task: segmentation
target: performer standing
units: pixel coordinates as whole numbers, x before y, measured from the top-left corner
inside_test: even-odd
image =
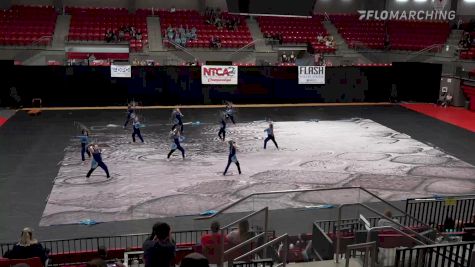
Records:
[[[230,119],[233,124],[235,124],[234,115],[234,111],[232,103],[228,101],[226,101],[226,108],[225,112],[226,116],[226,119]]]
[[[133,142],[136,142],[135,136],[137,135],[143,144],[144,142],[144,141],[141,135],[140,129],[141,125],[138,119],[138,116],[135,115],[133,118],[133,122],[132,127],[133,125],[133,131],[132,136]]]
[[[85,161],[85,153],[87,153],[90,158],[91,156],[91,155],[88,149],[86,149],[87,146],[89,142],[89,135],[87,130],[83,129],[80,136],[79,136],[81,143],[81,153],[82,161]]]
[[[125,122],[124,125],[124,129],[125,129],[131,119],[133,114],[134,114],[134,109],[132,105],[128,105],[127,113],[127,117]]]
[[[271,122],[269,125],[269,128],[268,128],[264,131],[267,132],[267,136],[268,135],[264,142],[264,149],[266,149],[267,142],[270,140],[272,140],[275,145],[277,149],[279,149],[277,144],[275,140],[274,134],[273,125]]]
[[[223,176],[225,176],[230,165],[233,161],[235,163],[238,169],[239,174],[241,174],[241,171],[239,161],[237,160],[236,151],[236,144],[234,141],[230,140],[229,143],[229,151],[228,162],[224,172],[223,171]]]
[[[183,159],[185,159],[185,151],[181,145],[180,144],[180,133],[177,128],[173,129],[172,129],[170,133],[170,137],[172,140],[171,149],[169,153],[168,154],[167,159],[171,158],[170,157],[174,152],[177,149],[181,151]]]
[[[107,167],[103,161],[102,162],[102,158],[101,154],[102,152],[101,150],[97,144],[89,146],[89,150],[93,157],[93,159],[91,163],[91,168],[88,173],[87,172],[86,178],[89,178],[92,173],[98,166],[102,168],[105,172],[107,176],[107,178],[110,178],[109,172]]]
[[[174,125],[172,126],[172,130],[173,130],[178,126],[180,126],[180,133],[183,134],[183,130],[184,130],[182,119],[184,116],[180,111],[179,107],[178,109],[177,107],[172,113],[172,118]]]
[[[218,135],[220,139],[220,140],[225,141],[226,131],[226,115],[224,112],[223,115],[221,117],[221,125]]]

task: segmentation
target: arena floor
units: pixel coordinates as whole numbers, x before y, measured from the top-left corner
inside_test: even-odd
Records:
[[[307,188],[350,186],[362,186],[388,200],[400,200],[409,197],[443,194],[473,193],[475,189],[475,133],[436,120],[398,106],[355,106],[351,107],[239,108],[236,125],[228,124],[227,139],[235,140],[239,146],[238,157],[244,174],[238,175],[233,164],[227,176],[222,175],[227,159],[227,144],[218,139],[218,109],[182,109],[186,122],[195,122],[195,125],[186,125],[183,146],[187,152],[187,159],[183,161],[177,152],[170,160],[165,160],[171,144],[167,136],[169,129],[169,110],[141,110],[140,114],[146,127],[141,130],[146,144],[131,142],[131,127],[125,130],[121,127],[125,118],[125,110],[44,111],[40,117],[29,117],[23,112],[16,113],[0,130],[1,166],[0,172],[1,192],[1,234],[19,230],[18,219],[33,227],[40,225],[45,233],[57,229],[73,229],[78,226],[50,226],[76,224],[83,219],[93,219],[116,230],[115,225],[126,233],[143,219],[194,215],[209,209],[217,209],[253,192]],[[105,147],[103,157],[113,177],[107,180],[102,170],[98,168],[90,179],[84,178],[91,163],[81,161],[78,136],[81,125],[91,129],[92,139]],[[285,209],[320,203],[340,204],[346,197],[335,194],[324,198],[304,195],[291,199],[277,198],[270,202],[273,209]],[[274,122],[276,139],[281,149],[277,150],[272,143],[268,143],[268,150],[263,149],[264,130],[267,126],[266,119]],[[8,233],[0,239],[9,238]]]

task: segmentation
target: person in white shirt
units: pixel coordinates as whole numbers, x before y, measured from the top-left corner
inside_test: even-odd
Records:
[[[392,217],[392,213],[390,210],[386,210],[384,213],[385,216],[392,219],[389,220],[385,218],[381,218],[378,222],[378,227],[388,226],[396,228],[399,228],[399,220]]]

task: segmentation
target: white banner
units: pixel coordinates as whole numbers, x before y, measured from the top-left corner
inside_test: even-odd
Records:
[[[129,65],[111,65],[111,77],[127,78],[131,78],[131,66]]]
[[[298,84],[325,84],[325,66],[299,66],[298,69]]]
[[[217,66],[205,65],[201,67],[201,74],[202,84],[221,84],[238,85],[238,66]]]

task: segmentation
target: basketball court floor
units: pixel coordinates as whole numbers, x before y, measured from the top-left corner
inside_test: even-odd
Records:
[[[78,225],[80,221],[89,219],[102,223],[100,229],[105,234],[132,233],[146,222],[158,219],[199,214],[207,210],[217,210],[251,193],[269,191],[350,186],[361,186],[387,200],[396,201],[411,197],[475,193],[475,134],[468,130],[435,119],[400,106],[384,105],[380,106],[339,106],[238,108],[237,124],[228,123],[226,139],[237,142],[239,160],[243,173],[239,175],[233,163],[226,177],[222,174],[227,162],[228,144],[218,139],[220,109],[183,109],[185,126],[183,146],[188,157],[183,161],[178,151],[167,161],[166,156],[170,149],[170,109],[145,109],[138,112],[145,127],[141,129],[145,143],[132,143],[132,127],[122,128],[126,115],[124,110],[66,110],[44,111],[40,117],[28,117],[24,111],[18,112],[0,128],[0,184],[1,240],[12,241],[20,227],[28,225],[40,229],[43,238],[53,238],[59,230],[65,237],[87,235],[91,232]],[[344,194],[320,195],[301,194],[294,197],[277,196],[264,204],[275,210],[289,210],[315,204],[341,204],[350,200]],[[90,167],[90,160],[81,161],[79,135],[83,127],[90,129],[91,139],[103,148],[103,158],[111,173],[110,180],[99,167],[88,180],[85,176]],[[273,122],[278,149],[270,142],[264,151],[263,144],[269,120]],[[74,234],[65,235],[65,231],[74,231]],[[245,211],[249,207],[243,206],[240,211]]]

